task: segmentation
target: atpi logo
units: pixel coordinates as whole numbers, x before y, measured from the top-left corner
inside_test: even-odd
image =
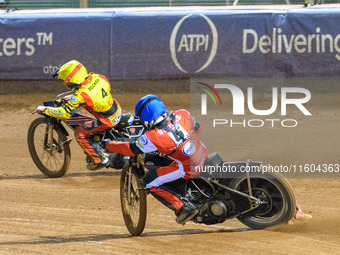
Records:
[[[181,71],[185,73],[191,72],[195,73],[199,73],[210,65],[216,55],[218,43],[218,34],[214,23],[206,16],[202,14],[197,15],[189,14],[178,21],[173,30],[170,39],[170,50],[172,59],[176,67]]]

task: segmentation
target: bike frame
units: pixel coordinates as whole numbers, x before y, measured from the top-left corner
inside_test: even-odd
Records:
[[[70,128],[73,130],[80,125],[82,125],[86,122],[95,120],[95,118],[82,114],[75,112],[70,116],[70,118],[63,120],[57,119],[58,118],[48,117],[50,118],[56,119],[59,124],[61,121],[63,122]],[[71,96],[72,91],[68,91],[58,95],[57,96],[55,101],[48,101],[44,102],[44,106],[56,107],[56,100],[61,99],[61,96],[67,95]],[[44,115],[45,116],[47,117],[48,116]],[[62,130],[63,132],[65,131],[63,130]],[[68,132],[67,135],[68,137]]]
[[[57,125],[62,132],[67,136],[69,136],[68,132],[67,131],[61,123],[62,122],[64,122],[70,129],[75,130],[79,125],[83,125],[84,123],[93,121],[96,118],[79,113],[75,111],[68,119],[62,120],[52,117],[45,115],[44,116],[51,119],[55,119],[52,122]],[[126,127],[126,131],[123,135],[128,138],[132,139],[136,139],[140,136],[145,132],[145,130],[142,124],[139,124],[135,125],[130,125]],[[72,91],[68,91],[58,95],[54,101],[48,101],[44,102],[44,106],[47,106],[56,107],[56,105],[55,101],[65,95],[69,95],[71,97],[73,92]],[[103,133],[105,137],[106,132],[110,132],[111,136],[111,137],[116,138],[119,132],[118,131],[114,129],[110,129],[103,132]],[[113,133],[116,132],[116,134]]]
[[[212,187],[215,195],[216,193],[216,186],[228,191],[229,193],[233,193],[248,199],[250,203],[250,209],[245,211],[235,217],[244,214],[257,208],[263,204],[266,203],[259,199],[253,196],[251,190],[252,190],[251,183],[250,179],[251,179],[249,172],[246,172],[247,183],[249,192],[249,194],[231,188],[221,183],[220,184],[220,179],[217,178],[213,178],[197,177],[203,180]],[[251,166],[256,165],[260,165],[263,163],[258,161],[253,161],[249,159],[247,161],[227,162],[223,162],[223,165],[234,165],[243,166],[247,167],[244,169],[249,169],[250,167]],[[144,164],[144,156],[138,155],[136,161],[136,163],[132,163],[132,164],[136,164],[138,170],[140,166],[145,167]],[[194,182],[195,178],[191,179],[187,180],[192,182],[197,189],[201,192],[201,194],[205,195]],[[185,196],[187,195],[188,190],[186,184],[185,192]],[[145,173],[139,173],[141,175]]]

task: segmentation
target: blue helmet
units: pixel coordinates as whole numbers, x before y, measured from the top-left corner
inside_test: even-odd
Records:
[[[135,109],[135,115],[141,119],[143,121],[150,122],[154,121],[157,117],[167,113],[166,107],[165,105],[157,96],[149,94],[143,97],[138,101],[136,106]]]

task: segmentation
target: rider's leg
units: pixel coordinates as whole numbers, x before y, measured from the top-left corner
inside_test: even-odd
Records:
[[[95,165],[94,166],[102,164],[102,165],[107,163],[108,162],[108,158],[103,151],[103,150],[96,140],[94,140],[93,135],[96,133],[102,132],[112,127],[102,124],[99,120],[95,120],[90,122],[86,122],[83,126],[78,126],[75,130],[75,136],[79,144],[90,158]]]
[[[172,191],[174,190],[170,190],[165,186],[167,185],[163,185],[159,187],[151,187],[150,190],[151,194],[164,205],[175,212],[180,209],[183,205],[182,198],[179,193]]]
[[[177,184],[176,190],[179,188],[177,182],[173,182],[183,178],[184,174],[184,170],[179,168],[177,163],[175,162],[168,166],[149,171],[143,180],[146,184],[146,188],[149,188],[152,195],[162,203],[169,208],[175,211],[177,217],[176,221],[181,224],[183,224],[187,221],[191,219],[198,213],[198,209],[195,205],[188,201],[184,198],[169,185],[162,185],[165,184]]]
[[[159,201],[170,209],[174,211],[177,217],[176,220],[177,223],[183,224],[193,218],[198,212],[199,211],[197,206],[190,202],[185,198],[184,198],[178,193],[173,190],[166,185],[163,185],[157,188],[155,187],[150,188],[151,194]]]

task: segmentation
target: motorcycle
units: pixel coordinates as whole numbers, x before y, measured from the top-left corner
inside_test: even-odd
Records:
[[[296,200],[292,189],[288,182],[280,175],[276,173],[259,173],[247,171],[246,173],[239,170],[254,167],[259,167],[262,163],[249,160],[240,162],[224,162],[216,152],[209,155],[205,163],[205,167],[213,166],[230,167],[237,169],[237,173],[230,178],[223,178],[223,176],[209,175],[199,175],[195,178],[187,180],[183,179],[168,183],[162,185],[168,188],[174,190],[182,196],[186,200],[194,204],[199,208],[199,212],[191,221],[198,224],[204,224],[208,225],[222,223],[228,219],[236,218],[245,225],[255,230],[263,229],[283,223],[287,222],[296,214]],[[147,171],[170,164],[173,161],[165,155],[155,153],[151,153],[134,157],[130,157],[129,163],[125,165],[122,171],[120,185],[120,193],[121,207],[124,220],[126,226],[131,235],[136,236],[141,235],[145,227],[147,212],[147,205],[146,200],[148,192],[143,183],[143,179]]]
[[[29,127],[27,138],[29,151],[34,163],[40,171],[50,178],[55,178],[62,177],[68,170],[70,164],[71,158],[70,142],[72,141],[65,126],[73,130],[86,122],[94,120],[94,118],[80,113],[74,112],[69,119],[64,120],[58,119],[44,114],[40,117],[32,121]],[[99,143],[105,139],[115,140],[126,139],[136,139],[145,132],[142,122],[138,119],[133,117],[130,113],[122,114],[120,122],[113,128],[100,133],[96,133],[92,139]],[[107,167],[118,169],[122,168],[126,161],[123,155],[106,151],[109,156],[109,163]],[[58,107],[64,105],[71,97],[73,92],[69,91],[57,96],[55,100],[44,102],[44,106]],[[88,155],[85,161],[89,162],[90,159]],[[31,115],[37,113],[35,110]]]
[[[194,223],[208,225],[222,223],[228,219],[236,218],[244,224],[253,229],[261,229],[287,222],[296,214],[296,201],[292,189],[287,181],[280,175],[276,173],[244,173],[238,170],[240,174],[231,178],[199,175],[195,178],[188,180],[181,179],[171,183],[163,184],[174,189],[183,197],[198,207],[199,211],[192,220]],[[73,130],[78,126],[94,119],[94,118],[75,112],[69,119],[62,120],[44,114],[32,122],[29,128],[27,138],[29,150],[32,158],[38,169],[48,177],[55,178],[63,176],[68,170],[71,158],[70,144],[72,140],[64,125]],[[136,236],[141,235],[145,227],[147,212],[147,205],[146,200],[148,192],[145,188],[143,180],[147,171],[171,164],[172,159],[165,155],[157,153],[142,154],[132,157],[126,157],[116,153],[108,152],[110,161],[108,166],[117,169],[122,169],[120,184],[120,195],[121,207],[125,224],[130,234]],[[99,143],[104,139],[117,140],[136,139],[142,135],[145,131],[142,121],[129,114],[123,114],[119,123],[112,129],[94,135],[93,139]],[[242,162],[224,162],[217,153],[209,154],[204,167],[214,166],[227,167],[232,166],[239,170],[243,167],[261,166],[261,162],[254,162],[250,160]],[[60,106],[66,103],[70,96],[60,97],[71,92],[67,92],[57,96],[57,100],[44,102],[44,106]]]

